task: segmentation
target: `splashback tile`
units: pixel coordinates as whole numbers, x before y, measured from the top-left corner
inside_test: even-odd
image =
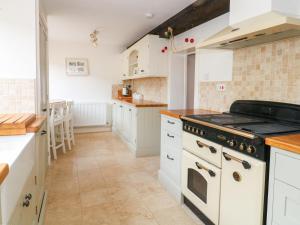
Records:
[[[35,112],[35,80],[31,79],[0,79],[0,113],[10,113]]]
[[[232,102],[239,99],[264,100],[300,104],[300,38],[298,37],[266,44],[240,49],[234,51],[233,77],[232,81],[227,82],[200,82],[200,105],[202,108],[219,111],[228,111]],[[224,83],[227,89],[223,92],[217,92],[216,85],[220,83]]]

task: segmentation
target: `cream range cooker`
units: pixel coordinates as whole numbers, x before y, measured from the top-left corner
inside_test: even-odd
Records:
[[[195,115],[183,117],[183,142],[182,171],[182,193],[184,197],[184,203],[207,225],[262,225],[266,223],[267,192],[268,172],[270,152],[270,148],[266,146],[264,140],[266,136],[298,132],[300,132],[300,106],[282,103],[259,101],[236,101],[231,106],[229,113],[210,115]]]

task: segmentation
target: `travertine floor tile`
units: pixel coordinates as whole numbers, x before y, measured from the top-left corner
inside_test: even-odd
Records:
[[[46,212],[45,225],[195,225],[194,221],[164,189],[158,181],[157,174],[159,167],[159,157],[136,158],[119,137],[112,133],[109,132],[105,133],[81,134],[76,136],[76,146],[65,154],[58,150],[58,160],[53,162],[48,171],[46,182],[48,193],[48,198]]]

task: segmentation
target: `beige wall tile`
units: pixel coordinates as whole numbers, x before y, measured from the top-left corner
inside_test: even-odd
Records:
[[[261,100],[265,100],[300,104],[300,38],[292,38],[271,43],[240,49],[234,51],[233,78],[231,82],[200,82],[200,99],[199,99],[201,108],[219,111],[228,111],[230,106],[233,101],[240,99]],[[224,83],[227,89],[223,92],[218,92],[215,86],[219,83]]]
[[[35,80],[31,79],[0,79],[0,113],[17,113],[30,112],[35,113]]]

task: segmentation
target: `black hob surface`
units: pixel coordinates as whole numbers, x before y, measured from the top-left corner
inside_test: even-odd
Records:
[[[229,113],[222,113],[224,114],[201,115],[191,115],[186,117],[214,124],[246,132],[258,135],[266,135],[279,134],[293,132],[300,132],[300,126],[294,126],[291,124],[282,124],[273,120],[261,118],[235,114]]]

